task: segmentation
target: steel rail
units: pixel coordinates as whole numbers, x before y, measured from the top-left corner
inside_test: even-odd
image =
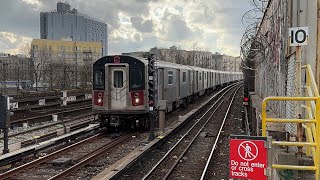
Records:
[[[33,144],[41,142],[46,140],[51,139],[55,137],[58,137],[57,132],[57,130],[63,129],[65,128],[59,128],[52,132],[38,137],[38,138],[33,139],[24,141],[21,142],[21,147],[26,147]],[[70,132],[77,130],[84,127],[84,126],[88,126],[92,121],[92,119],[88,119],[90,120],[84,120],[80,122],[72,124],[71,126],[67,125],[66,128],[70,127]]]
[[[50,124],[42,126],[41,126],[27,130],[12,134],[9,135],[9,138],[18,136],[24,134],[32,132],[43,129],[43,128],[47,128],[52,127],[63,123],[61,122],[57,122]],[[91,113],[87,114],[85,114],[80,116],[74,117],[73,117],[69,119],[64,120],[64,123],[68,123],[74,121],[79,118],[84,118],[94,115]],[[0,137],[0,140],[3,140],[3,137]],[[82,120],[81,122],[83,122]]]
[[[59,109],[55,109],[51,111],[58,111],[56,112],[52,112],[49,114],[37,116],[27,118],[23,119],[19,119],[13,120],[12,119],[11,124],[16,124],[30,121],[34,121],[38,119],[52,117],[50,116],[60,114],[62,113]],[[63,113],[70,113],[83,110],[87,109],[91,109],[93,107],[90,105],[86,105],[88,106],[84,106],[71,109],[64,110]]]
[[[174,169],[178,163],[188,150],[189,150],[191,146],[195,141],[198,137],[199,135],[207,124],[214,114],[218,109],[224,101],[222,100],[214,110],[210,116],[206,121],[198,132],[194,137],[189,144],[177,159],[169,170],[163,178],[163,180],[169,179],[168,178],[172,173]]]
[[[218,98],[214,104],[209,107],[209,108],[197,121],[180,139],[160,160],[157,163],[142,179],[144,180],[150,177],[153,173],[159,166],[168,156],[182,141],[200,121],[208,112],[212,110],[212,109],[223,97],[227,92],[231,90],[234,86],[231,86],[228,90],[224,92],[220,92],[222,95]]]
[[[217,143],[219,139],[223,128],[228,115],[230,111],[231,105],[233,104],[235,96],[236,96],[236,94],[241,87],[241,85],[235,92],[230,103],[226,113],[223,120],[222,124],[220,128],[217,136],[215,141],[213,145],[208,159],[206,165],[204,169],[201,177],[200,180],[203,180],[204,179],[208,169],[208,167],[210,163],[215,149],[216,149]]]
[[[49,180],[52,180],[61,179],[67,176],[83,167],[105,153],[107,151],[122,143],[127,140],[133,135],[136,133],[131,133],[133,134],[128,134],[117,139],[109,143],[101,148],[95,150],[84,156],[80,158],[78,163],[54,176],[49,178]]]
[[[0,174],[0,179],[4,179],[12,177],[20,172],[34,167],[42,163],[47,162],[53,158],[57,155],[63,152],[72,150],[72,149],[77,147],[81,145],[83,143],[91,140],[103,134],[104,133],[100,133],[93,136],[78,142],[69,146],[59,150],[35,160],[30,162],[23,165],[10,170],[4,173]]]

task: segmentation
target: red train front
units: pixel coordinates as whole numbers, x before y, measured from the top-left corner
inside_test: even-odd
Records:
[[[93,111],[99,118],[102,125],[109,127],[126,127],[130,126],[132,128],[148,128],[147,115],[147,103],[146,92],[147,88],[146,77],[146,62],[147,61],[128,56],[105,56],[96,61],[93,65],[93,107]]]

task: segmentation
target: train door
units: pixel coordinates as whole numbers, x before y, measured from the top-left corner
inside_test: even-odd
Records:
[[[177,92],[176,93],[177,97],[180,97],[180,69],[177,69],[176,74],[176,82],[177,86],[176,84],[176,90]]]
[[[195,80],[196,86],[196,91],[198,91],[199,87],[198,88],[199,83],[198,78],[198,71],[196,71],[196,76]]]
[[[111,105],[111,109],[125,109],[127,106],[127,74],[126,67],[124,66],[110,66],[111,80],[110,93],[111,99],[110,97]]]
[[[164,75],[163,71],[164,73],[163,69],[160,69],[159,67],[158,72],[158,100],[163,100],[163,87],[164,87],[163,85],[164,79]]]
[[[188,74],[188,79],[189,83],[188,81],[189,89],[189,94],[192,94],[192,90],[193,84],[192,82],[194,80],[190,77],[193,77],[191,76],[191,72],[189,69]]]
[[[207,72],[207,88],[209,88],[211,83],[211,76],[210,72]]]

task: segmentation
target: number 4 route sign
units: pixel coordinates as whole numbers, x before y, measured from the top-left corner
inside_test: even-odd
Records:
[[[265,147],[265,140],[259,140],[237,139],[230,139],[230,174],[230,178],[247,179],[256,180],[265,180],[268,178],[265,174],[265,169],[268,168],[267,163],[267,150]]]

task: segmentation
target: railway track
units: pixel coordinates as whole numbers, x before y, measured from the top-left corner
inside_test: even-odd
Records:
[[[238,84],[226,91],[221,91],[221,94],[215,102],[211,102],[208,109],[200,116],[192,120],[186,125],[176,132],[170,137],[165,140],[162,144],[155,147],[144,155],[132,165],[124,170],[127,172],[121,172],[121,176],[114,176],[113,179],[190,179],[199,179],[202,171],[206,165],[205,159],[209,158],[210,150],[213,143],[215,148],[220,135],[226,118],[234,96],[240,87]]]
[[[76,118],[68,119],[65,123],[65,130],[60,122],[41,127],[37,127],[37,128],[10,135],[9,140],[9,145],[12,144],[18,145],[21,148],[28,148],[32,146],[38,145],[43,142],[44,143],[53,138],[57,138],[65,133],[71,133],[69,139],[66,134],[66,137],[62,140],[52,144],[51,142],[49,147],[42,146],[43,148],[38,149],[39,152],[46,148],[50,148],[52,145],[56,145],[76,138],[72,133],[85,128],[90,127],[94,120],[93,114],[88,114],[86,115],[79,116]],[[29,156],[31,154],[36,154],[38,151],[29,152],[31,151],[27,151],[22,153],[11,156],[0,160],[0,166],[2,166],[19,161],[19,160]],[[38,136],[34,137],[33,134],[38,134]],[[61,125],[58,128],[57,125]]]
[[[130,138],[134,134],[127,134],[117,138],[117,139],[106,138],[103,134],[98,134],[93,136],[76,143],[35,160],[23,165],[10,170],[0,175],[0,179],[9,179],[7,178],[16,179],[59,179],[63,177],[66,177],[76,171],[93,161],[103,154],[112,149],[115,148]]]
[[[74,107],[63,108],[63,110],[59,105],[59,108],[57,109],[51,109],[41,110],[41,112],[36,112],[38,111],[32,112],[34,111],[28,111],[26,117],[28,118],[23,117],[18,119],[15,118],[11,120],[11,126],[15,126],[17,127],[22,126],[23,123],[27,123],[30,125],[41,122],[47,121],[51,121],[52,119],[52,115],[61,115],[63,111],[64,116],[69,116],[73,114],[78,114],[79,112],[90,111],[91,111],[92,107],[91,103],[88,103],[88,104],[76,106]]]
[[[184,134],[180,140],[165,155],[143,178],[144,179],[162,179],[183,178],[190,175],[188,174],[180,176],[188,167],[191,172],[193,167],[192,165],[191,167],[181,164],[183,163],[182,158],[185,156],[189,157],[191,155],[196,152],[199,158],[199,153],[203,154],[200,157],[205,157],[206,155],[204,151],[196,151],[200,148],[204,146],[203,143],[204,138],[199,136],[201,132],[202,133],[207,133],[203,135],[213,137],[209,140],[214,142],[212,153],[216,146],[217,142],[221,133],[225,120],[232,102],[229,103],[229,107],[222,121],[221,120],[213,121],[213,115],[217,112],[218,108],[223,108],[222,105],[223,102],[227,103],[230,97],[225,95],[229,93],[226,92],[207,110],[189,130],[186,134]],[[203,166],[198,158],[194,158],[196,166]],[[203,175],[206,173],[207,167],[206,165]],[[190,177],[186,178],[194,178],[195,173]],[[213,157],[210,155],[208,159],[209,160]],[[197,145],[199,147],[193,147]]]
[[[92,116],[93,116],[92,113],[87,113],[89,114],[85,114],[70,118],[65,119],[64,122],[60,121],[55,122],[48,124],[40,126],[39,126],[22,131],[16,133],[14,132],[9,134],[9,138],[11,138],[19,136],[25,136],[26,134],[33,133],[38,133],[36,132],[42,130],[46,128],[56,127],[51,130],[55,130],[60,128],[56,126],[59,125],[63,125],[63,123],[67,126],[73,126],[73,124],[78,124],[82,122],[91,122],[94,120]],[[0,140],[3,140],[3,137],[0,137]]]

